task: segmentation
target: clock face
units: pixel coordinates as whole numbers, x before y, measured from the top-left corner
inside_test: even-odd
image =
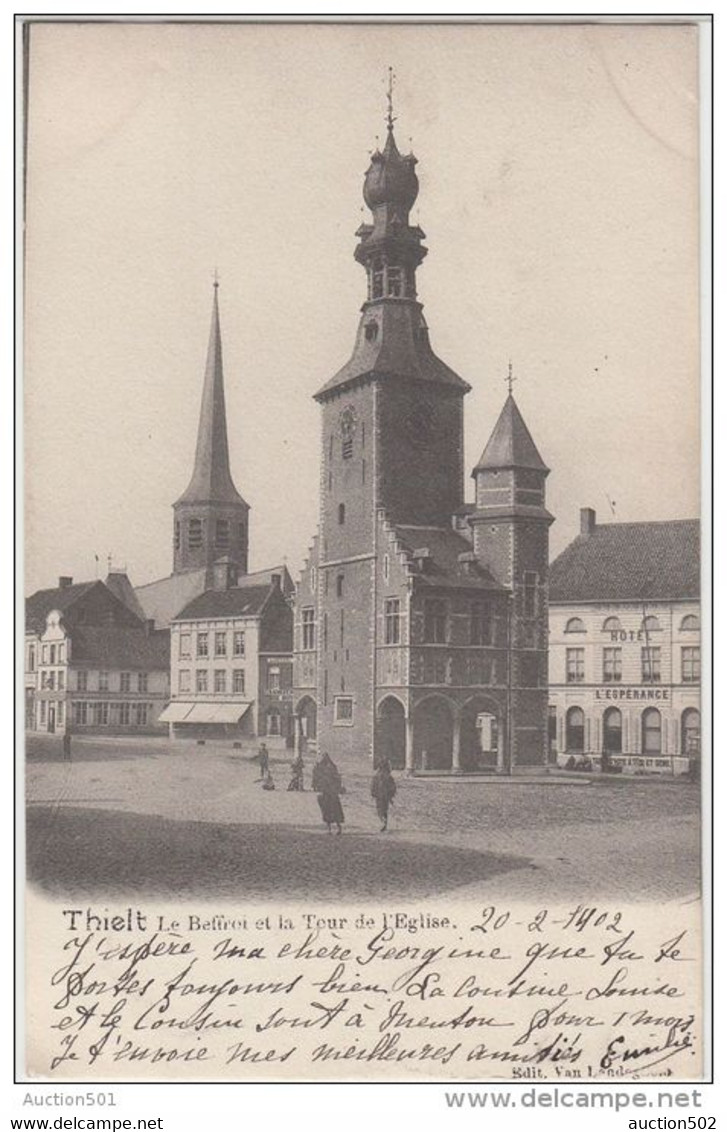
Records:
[[[433,434],[435,413],[433,407],[426,402],[419,402],[410,412],[405,419],[405,425],[407,433],[412,443],[419,447],[423,447],[430,443]]]
[[[340,413],[339,424],[340,433],[343,440],[352,440],[356,429],[357,421],[356,415],[352,406],[348,406]]]

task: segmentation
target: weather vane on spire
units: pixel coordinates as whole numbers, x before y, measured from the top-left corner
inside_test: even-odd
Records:
[[[513,376],[513,368],[512,361],[508,361],[508,372],[506,380],[508,387],[508,393],[511,397],[513,389],[513,385],[517,379],[517,378]]]
[[[395,76],[393,68],[389,65],[388,72],[388,78],[387,101],[388,107],[386,119],[388,131],[392,133],[394,123],[396,119],[393,113],[393,91],[395,80]]]

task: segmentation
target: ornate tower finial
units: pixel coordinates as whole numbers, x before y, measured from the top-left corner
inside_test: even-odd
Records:
[[[395,74],[393,69],[390,65],[388,68],[388,79],[387,100],[388,108],[386,118],[388,131],[392,134],[394,123],[396,119],[393,113],[393,89],[395,81]]]
[[[506,380],[508,387],[508,392],[509,396],[512,396],[513,386],[517,379],[517,378],[513,376],[513,367],[511,359],[508,363],[508,372]]]
[[[219,287],[220,282],[218,270],[215,265],[213,276],[213,287],[216,291]]]

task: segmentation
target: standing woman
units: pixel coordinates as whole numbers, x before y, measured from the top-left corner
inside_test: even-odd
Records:
[[[340,800],[340,794],[342,790],[341,776],[336,765],[327,753],[323,753],[313,770],[312,783],[312,788],[317,794],[322,817],[330,834],[332,823],[337,826],[337,834],[341,835],[344,816]]]

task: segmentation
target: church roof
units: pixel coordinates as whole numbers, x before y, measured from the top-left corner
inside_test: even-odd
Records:
[[[229,503],[247,505],[235,487],[230,473],[223,372],[222,349],[219,315],[218,286],[215,282],[211,325],[197,438],[194,469],[189,485],[177,503]]]
[[[514,467],[536,469],[545,473],[549,470],[543,461],[513,397],[511,392],[507,398],[492,433],[473,473],[486,469],[498,469]]]
[[[448,527],[395,525],[396,537],[412,557],[418,549],[429,551],[429,560],[425,570],[415,575],[417,585],[439,588],[444,587],[504,592],[504,588],[480,562],[474,560],[472,543]],[[465,553],[470,561],[463,561],[460,556]]]
[[[659,601],[698,600],[700,593],[700,526],[698,520],[674,520],[661,522],[595,524],[589,533],[579,535],[551,564],[549,580],[549,599],[551,603],[610,601]]]
[[[255,616],[260,614],[273,589],[271,585],[249,585],[241,587],[234,586],[226,590],[209,590],[195,598],[177,614],[175,621],[223,617],[246,616]]]
[[[315,395],[315,400],[323,400],[332,392],[361,379],[390,379],[404,378],[453,387],[465,394],[471,387],[458,374],[438,358],[431,346],[427,327],[418,302],[395,300],[377,300],[375,312],[366,308],[360,322],[352,357]],[[369,336],[374,325],[376,334]]]

